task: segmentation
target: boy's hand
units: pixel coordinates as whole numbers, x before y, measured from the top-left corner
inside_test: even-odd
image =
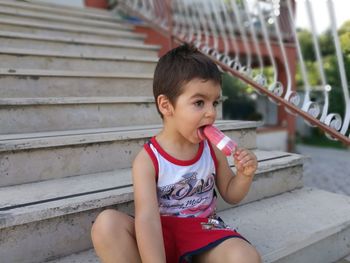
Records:
[[[234,161],[237,171],[237,175],[242,175],[250,177],[253,177],[255,172],[257,168],[257,159],[254,153],[246,149],[237,149],[233,157],[234,157]]]

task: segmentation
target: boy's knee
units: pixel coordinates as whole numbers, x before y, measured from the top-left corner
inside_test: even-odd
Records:
[[[91,228],[91,236],[94,242],[103,239],[108,239],[108,236],[114,233],[117,233],[128,227],[128,223],[126,219],[127,215],[125,215],[122,213],[118,211],[110,209],[109,209],[102,211],[97,217]]]
[[[251,247],[247,248],[238,248],[233,250],[231,254],[230,252],[230,258],[231,258],[230,262],[236,263],[262,263],[261,258],[259,254],[256,250],[255,248]]]
[[[244,240],[242,244],[240,241],[237,245],[237,242],[226,251],[230,252],[226,255],[228,256],[227,262],[238,263],[262,263],[260,255],[255,248],[247,243],[248,244],[243,243],[245,242]]]

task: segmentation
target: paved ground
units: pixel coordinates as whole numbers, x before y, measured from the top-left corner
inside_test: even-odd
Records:
[[[350,197],[350,150],[340,150],[327,148],[313,147],[302,145],[297,145],[297,152],[303,155],[311,157],[311,159],[306,162],[304,166],[304,185],[318,188],[337,193],[349,195]]]
[[[311,159],[307,161],[304,166],[304,185],[321,189],[336,193],[350,195],[350,150],[339,150],[327,148],[313,147],[302,145],[297,145],[296,151],[303,155],[311,157]],[[347,258],[335,263],[350,263],[350,254]]]

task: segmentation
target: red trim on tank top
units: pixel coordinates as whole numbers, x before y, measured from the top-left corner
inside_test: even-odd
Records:
[[[202,142],[200,142],[198,150],[196,155],[193,159],[189,160],[180,160],[168,154],[157,142],[155,137],[151,137],[151,142],[153,145],[157,150],[165,159],[174,164],[181,166],[186,166],[191,165],[197,162],[200,158],[203,152],[204,147],[204,143]]]
[[[158,181],[159,167],[158,161],[154,153],[150,147],[149,142],[145,144],[144,143],[144,148],[149,155],[151,159],[155,169],[155,173],[156,181]]]

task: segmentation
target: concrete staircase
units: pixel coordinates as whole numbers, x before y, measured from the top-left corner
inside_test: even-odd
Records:
[[[90,228],[97,214],[106,207],[112,207],[133,214],[133,192],[130,174],[131,162],[144,143],[160,129],[160,119],[155,109],[152,94],[152,75],[157,59],[156,53],[159,47],[142,44],[144,36],[133,32],[133,27],[114,14],[105,11],[63,7],[32,0],[26,1],[0,0],[0,258],[2,263],[31,262],[98,262],[90,242]],[[304,189],[302,179],[304,157],[296,154],[272,151],[268,152],[256,149],[256,122],[218,120],[217,124],[225,133],[236,139],[241,146],[254,150],[259,160],[259,167],[251,190],[240,206],[232,207],[220,201],[220,215],[230,224],[235,227],[256,246],[263,256],[265,262],[334,262],[350,253],[350,197],[338,195],[315,189]]]

